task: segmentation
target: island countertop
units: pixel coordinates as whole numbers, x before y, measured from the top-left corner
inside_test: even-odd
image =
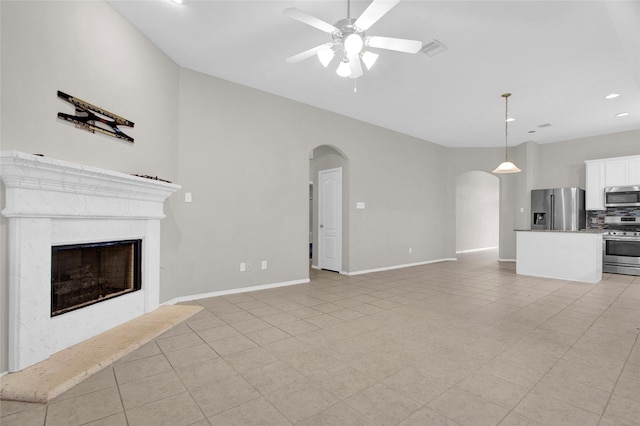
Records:
[[[599,229],[593,228],[595,229],[568,230],[558,230],[536,229],[514,229],[514,231],[519,232],[541,232],[562,233],[578,233],[597,234],[601,234],[605,231],[603,229]]]

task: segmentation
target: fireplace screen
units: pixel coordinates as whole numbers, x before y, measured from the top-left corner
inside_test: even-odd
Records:
[[[52,246],[51,312],[51,316],[55,316],[115,297],[141,289],[141,240],[122,241],[56,246]]]

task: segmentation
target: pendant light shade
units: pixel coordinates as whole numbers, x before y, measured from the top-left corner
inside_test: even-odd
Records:
[[[509,161],[505,161],[500,164],[497,168],[492,171],[494,173],[514,173],[521,172],[521,168],[520,170],[516,165]]]
[[[509,120],[508,115],[508,99],[511,95],[511,93],[505,93],[500,96],[505,98],[505,148],[505,160],[492,171],[492,173],[516,173],[522,171],[517,166],[508,160],[508,124]]]

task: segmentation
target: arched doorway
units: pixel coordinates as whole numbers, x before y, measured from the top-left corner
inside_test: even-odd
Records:
[[[345,154],[337,146],[321,145],[311,151],[309,157],[309,199],[309,239],[311,266],[312,268],[333,270],[337,272],[348,271],[348,231],[349,227],[348,216],[348,178],[349,162]],[[331,250],[327,251],[328,239],[320,239],[324,236],[325,224],[320,222],[322,207],[320,203],[324,205],[330,195],[335,194],[334,190],[327,192],[322,190],[321,176],[335,176],[338,170],[341,180],[338,194],[339,200],[339,211],[335,213],[340,221],[340,227],[336,240],[339,245]],[[339,258],[334,261],[327,261],[327,252],[329,257],[336,253]],[[324,193],[324,200],[320,195]]]
[[[500,189],[499,178],[489,173],[480,171],[469,171],[457,177],[456,184],[456,252],[461,253],[484,250],[496,249],[496,255],[499,244],[499,205]]]

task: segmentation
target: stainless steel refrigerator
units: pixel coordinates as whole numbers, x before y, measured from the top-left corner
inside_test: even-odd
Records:
[[[577,187],[568,187],[566,188],[544,189],[531,191],[531,204],[532,218],[531,229],[564,230],[577,230],[584,229],[586,224],[585,197],[585,191]]]

